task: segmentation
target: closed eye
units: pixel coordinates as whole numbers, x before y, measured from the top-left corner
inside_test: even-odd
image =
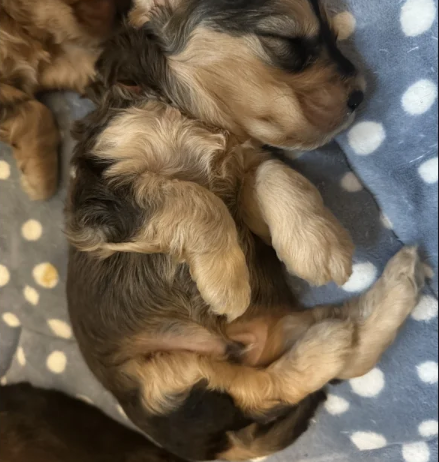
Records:
[[[261,42],[274,59],[277,64],[282,68],[290,72],[299,72],[304,70],[315,62],[318,58],[321,48],[320,41],[316,38],[289,37],[273,34],[268,34],[264,33],[259,35]]]

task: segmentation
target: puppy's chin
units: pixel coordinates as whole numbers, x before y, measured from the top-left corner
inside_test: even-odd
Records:
[[[299,146],[287,145],[265,145],[264,148],[265,148],[278,157],[286,157],[292,160],[298,159],[306,153],[322,147],[328,144],[336,138],[341,133],[348,129],[354,122],[356,118],[356,111],[348,114],[346,120],[336,131],[321,137],[313,142],[307,143]]]

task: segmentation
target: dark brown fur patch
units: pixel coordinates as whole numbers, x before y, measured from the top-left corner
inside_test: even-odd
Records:
[[[97,409],[83,402],[71,398],[59,392],[37,389],[28,384],[18,384],[0,388],[0,459],[4,462],[80,462],[183,462],[182,460],[156,447],[141,435],[112,420]]]

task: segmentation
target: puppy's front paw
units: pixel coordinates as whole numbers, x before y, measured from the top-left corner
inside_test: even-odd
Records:
[[[192,277],[196,282],[201,295],[206,302],[211,306],[211,311],[218,316],[226,316],[230,323],[243,315],[249,307],[251,298],[250,277],[245,257],[239,246],[224,253],[220,253],[202,254],[195,256],[190,264]]]
[[[280,259],[286,264],[288,271],[307,281],[313,285],[320,286],[333,282],[340,286],[348,281],[352,273],[354,245],[348,233],[328,211],[322,215],[312,215],[304,219],[295,235],[287,241],[280,236],[273,235],[273,245]]]

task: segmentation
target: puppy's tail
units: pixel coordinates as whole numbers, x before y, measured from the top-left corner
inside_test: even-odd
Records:
[[[15,462],[20,461],[35,462],[39,461],[52,462],[60,461],[103,462],[185,462],[180,459],[155,446],[144,437],[112,420],[97,409],[83,402],[68,397],[59,392],[37,389],[28,384],[19,384],[0,388],[0,460],[4,462]]]
[[[318,409],[322,403],[326,401],[327,396],[325,391],[322,390],[309,396],[285,416],[278,419],[268,424],[254,424],[238,432],[229,433],[229,439],[231,444],[231,448],[219,456],[219,459],[231,461],[246,461],[269,456],[280,451],[293,444],[300,436],[307,431]]]

